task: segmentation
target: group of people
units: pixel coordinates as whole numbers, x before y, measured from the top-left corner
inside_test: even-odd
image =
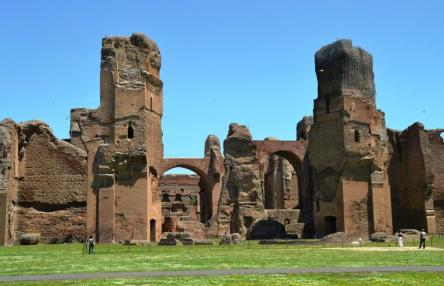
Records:
[[[419,243],[419,249],[425,249],[426,245],[426,240],[427,234],[423,228],[420,232]],[[95,244],[93,236],[90,236],[88,240],[88,253],[90,254],[94,254],[94,248]],[[398,244],[400,248],[404,247],[404,239],[403,234],[400,229],[398,233]],[[224,244],[229,240],[226,231],[221,240],[221,244]]]
[[[425,249],[426,245],[426,240],[427,234],[423,228],[420,232],[419,237],[419,249]],[[400,230],[398,233],[398,244],[400,248],[404,247],[404,239],[403,234]]]

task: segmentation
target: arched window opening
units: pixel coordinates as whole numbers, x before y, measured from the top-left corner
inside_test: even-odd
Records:
[[[128,130],[128,139],[133,139],[134,137],[134,130],[131,124],[132,123],[129,123]]]
[[[150,221],[150,241],[154,242],[155,240],[156,242],[156,220],[152,219]]]
[[[354,130],[354,141],[359,143],[360,141],[360,134],[358,130]]]

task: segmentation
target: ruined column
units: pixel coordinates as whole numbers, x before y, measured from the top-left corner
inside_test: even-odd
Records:
[[[210,210],[211,217],[214,217],[217,213],[217,209],[222,187],[222,179],[224,172],[223,157],[221,153],[221,148],[220,141],[218,137],[214,135],[209,135],[205,142],[205,157],[210,157],[210,166],[208,172],[209,187],[211,190],[211,194],[208,200],[208,203],[211,209]]]
[[[259,165],[256,152],[256,146],[247,127],[233,123],[229,127],[228,135],[224,142],[225,168],[225,174],[223,178],[222,189],[218,209],[218,233],[223,235],[225,231],[229,233],[239,233],[245,237],[251,226],[256,222],[265,217],[262,194],[263,194],[263,187],[261,184]]]

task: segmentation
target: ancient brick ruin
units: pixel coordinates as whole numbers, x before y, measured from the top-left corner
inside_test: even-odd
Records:
[[[86,191],[87,187],[87,156],[86,152],[62,140],[55,138],[50,128],[44,122],[34,121],[17,124],[7,119],[0,122],[0,240],[0,244],[9,244],[18,239],[22,233],[39,233],[49,242],[64,242],[84,239],[87,213]]]
[[[308,156],[313,172],[315,209],[314,216],[317,235],[342,230],[349,235],[366,237],[375,232],[392,232],[392,218],[390,196],[390,186],[387,173],[389,156],[389,143],[384,118],[384,113],[376,109],[372,56],[360,48],[353,47],[351,41],[339,41],[316,52],[315,61],[316,73],[318,81],[318,96],[314,105],[314,122],[309,134]]]
[[[11,244],[27,233],[39,233],[45,242],[79,241],[93,234],[99,242],[158,241],[170,233],[185,232],[197,240],[235,232],[248,239],[319,237],[341,231],[349,237],[367,237],[376,232],[392,233],[401,228],[424,228],[431,233],[444,233],[444,143],[440,135],[444,130],[426,130],[422,124],[416,123],[401,132],[385,127],[384,113],[376,108],[372,55],[354,46],[350,40],[340,40],[322,48],[314,55],[319,96],[314,101],[314,116],[304,117],[297,125],[295,141],[283,141],[270,137],[263,140],[254,140],[246,126],[231,123],[222,147],[218,138],[211,135],[205,140],[203,158],[164,158],[161,121],[163,113],[163,83],[160,78],[161,57],[158,46],[143,34],[135,33],[129,37],[106,37],[102,42],[100,80],[100,106],[94,110],[80,108],[71,110],[70,139],[60,140],[54,137],[50,128],[43,122],[33,121],[18,124],[7,118],[0,122],[0,244]],[[182,166],[197,175],[166,175],[167,170]]]

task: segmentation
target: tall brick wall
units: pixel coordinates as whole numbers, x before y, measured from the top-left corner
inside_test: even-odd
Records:
[[[16,237],[23,233],[39,232],[45,241],[59,241],[73,239],[81,240],[85,237],[86,221],[86,153],[70,144],[61,140],[56,139],[52,134],[48,126],[39,122],[32,122],[21,126],[22,133],[26,139],[22,146],[22,158],[20,162],[22,166],[22,178],[19,182],[15,212],[16,218]]]
[[[436,233],[444,233],[444,163],[444,145],[441,141],[440,143],[436,142],[436,143],[429,144],[433,155],[433,159],[430,165],[434,173],[433,194],[433,200],[436,219]]]
[[[15,238],[15,216],[13,215],[14,207],[14,203],[13,201],[16,197],[17,180],[15,179],[18,174],[18,138],[17,125],[11,120],[7,119],[0,122],[0,245],[11,244]]]
[[[392,187],[392,194],[393,216],[394,226],[395,230],[406,228],[422,229],[426,225],[425,216],[424,194],[420,190],[425,173],[424,160],[421,144],[419,126],[415,125],[410,127],[405,131],[400,134],[396,134],[396,143],[390,165],[390,183]]]
[[[444,168],[442,164],[444,157],[444,143],[439,135],[442,131],[425,130],[423,125],[419,123],[415,123],[402,132],[392,131],[390,137],[392,144],[393,153],[390,164],[390,182],[392,186],[393,221],[396,229],[406,228],[425,229],[429,232],[444,232],[444,215],[443,211],[444,207],[443,200],[444,202]]]

